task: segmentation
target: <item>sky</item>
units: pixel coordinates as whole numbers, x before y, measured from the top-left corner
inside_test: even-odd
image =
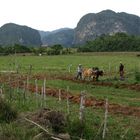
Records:
[[[56,29],[68,27],[69,28],[75,28],[81,17],[89,13],[97,13],[103,10],[109,9],[114,11],[117,12],[126,12],[132,14],[134,14],[140,16],[140,8],[139,6],[140,0],[0,0],[0,27],[5,24],[8,23],[15,23],[21,25],[25,25],[38,30],[49,31],[56,30]]]

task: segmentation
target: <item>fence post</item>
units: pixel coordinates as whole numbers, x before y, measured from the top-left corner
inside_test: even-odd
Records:
[[[59,102],[61,102],[61,89],[59,89]]]
[[[0,95],[4,94],[3,93],[2,86],[0,89]]]
[[[29,68],[29,75],[31,75],[32,69],[32,65],[30,63]]]
[[[85,97],[85,91],[81,91],[80,100],[80,104],[79,115],[79,119],[82,123],[83,122],[84,116],[84,111]]]
[[[69,110],[70,107],[69,102],[69,92],[68,94],[69,90],[69,86],[67,86],[67,112],[69,116],[70,112],[70,108]]]
[[[20,78],[18,76],[17,83],[17,87],[16,90],[17,88],[17,93],[19,93],[19,80]]]
[[[23,102],[25,105],[26,95],[26,82],[24,80],[24,84],[23,97],[24,98]]]
[[[115,78],[117,78],[118,69],[116,65],[115,70]]]
[[[12,95],[11,82],[11,77],[9,75],[9,89],[10,99],[10,103],[12,99]]]
[[[45,106],[44,105],[44,87],[42,85],[41,90],[41,107]]]
[[[3,90],[1,85],[0,90],[0,97],[4,96],[3,95]]]
[[[111,65],[110,61],[108,65],[109,67],[109,78],[111,78]]]
[[[26,85],[27,83],[26,87],[27,85],[26,90],[28,93],[29,91],[29,77],[27,75],[27,80]]]
[[[71,70],[72,65],[71,63],[68,67],[68,70],[70,74]]]
[[[19,74],[19,65],[17,63],[16,68],[16,73]]]
[[[102,138],[104,139],[105,137],[106,128],[107,124],[107,120],[108,110],[108,99],[106,99],[105,110],[105,112],[104,125]]]
[[[37,78],[36,80],[35,78],[35,91],[37,97],[38,89]]]
[[[38,98],[37,100],[38,88],[37,79],[35,79],[35,95],[36,101],[36,105],[38,105]]]
[[[44,78],[44,79],[43,92],[43,103],[44,105],[44,101],[46,106],[46,78]]]
[[[4,98],[4,88],[3,84],[0,88],[0,94],[1,98]]]

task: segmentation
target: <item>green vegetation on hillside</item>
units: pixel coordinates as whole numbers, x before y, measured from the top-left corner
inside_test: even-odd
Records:
[[[79,47],[78,50],[80,52],[94,52],[107,51],[111,52],[116,51],[140,51],[140,36],[128,35],[124,33],[118,33],[114,35],[103,35],[99,37],[92,41],[87,41],[85,45]]]
[[[120,32],[124,32],[130,35],[140,35],[140,17],[130,14],[122,12],[121,13],[117,13],[113,11],[109,10],[105,10],[98,13],[91,13],[86,15],[82,17],[78,23],[76,28],[75,29],[74,40],[74,44],[82,44],[86,42],[86,41],[90,41],[95,39],[103,34],[107,35],[108,34],[112,34]]]
[[[42,44],[40,35],[38,31],[29,27],[25,26],[23,26],[11,23],[10,23],[3,25],[0,29],[0,45],[4,45],[2,46],[8,45],[12,45],[16,44],[25,45],[36,46],[40,46]]]

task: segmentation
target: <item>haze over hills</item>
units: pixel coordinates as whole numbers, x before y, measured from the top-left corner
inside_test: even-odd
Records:
[[[110,34],[110,35],[114,34],[118,32],[122,32],[133,35],[140,35],[140,17],[135,15],[129,14],[123,12],[119,13],[109,10],[105,10],[98,13],[90,13],[83,16],[79,21],[76,28],[75,29],[65,28],[64,28],[50,32],[46,31],[38,31],[29,27],[25,26],[21,26],[16,24],[11,23],[3,25],[0,29],[0,43],[1,45],[5,45],[17,43],[25,45],[38,46],[42,45],[41,44],[45,45],[49,45],[60,44],[67,47],[74,45],[83,44],[87,41],[92,40],[104,34]]]
[[[40,33],[42,42],[42,44],[47,45],[51,45],[60,44],[66,47],[68,47],[72,46],[72,45],[74,38],[73,39],[74,35],[74,29],[67,28],[63,28],[61,29],[55,30],[51,32],[46,32],[46,35],[43,35],[41,31]]]

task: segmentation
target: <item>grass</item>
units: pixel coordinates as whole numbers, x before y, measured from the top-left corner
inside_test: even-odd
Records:
[[[72,92],[74,94],[80,94],[81,91],[85,90],[86,92],[86,96],[89,97],[96,97],[98,99],[104,99],[108,98],[109,102],[111,103],[115,103],[123,105],[131,106],[135,106],[140,107],[140,96],[139,92],[131,90],[112,87],[106,87],[98,86],[87,84],[82,84],[74,83],[70,81],[58,80],[47,80],[47,84],[46,82],[47,87],[51,87],[51,88],[55,87],[55,88],[67,90],[68,85],[71,93]],[[43,81],[38,81],[40,86],[43,85]]]
[[[33,139],[33,137],[40,133],[40,132],[39,128],[35,127],[32,125],[28,123],[23,119],[26,114],[30,114],[30,112],[32,112],[42,107],[38,104],[36,104],[35,96],[29,93],[28,93],[26,102],[25,103],[21,101],[19,104],[19,97],[20,95],[22,99],[23,95],[18,93],[14,92],[10,103],[12,107],[14,105],[18,111],[18,112],[22,112],[22,117],[20,116],[18,120],[10,123],[9,124],[5,123],[1,124],[0,129],[0,137],[4,140],[13,140],[11,139],[18,140],[22,140],[26,139],[28,140]],[[121,138],[125,133],[126,129],[128,129],[128,133],[125,135],[125,139],[130,140],[132,140],[139,136],[139,125],[140,121],[139,118],[125,116],[121,115],[117,115],[109,114],[108,118],[107,125],[108,130],[105,139],[111,139],[116,140]],[[85,120],[83,132],[83,138],[90,140],[94,139],[97,140],[101,140],[102,138],[102,134],[103,126],[102,128],[101,125],[104,119],[104,110],[100,109],[90,108],[86,108],[85,111]],[[73,137],[72,140],[77,140],[81,133],[79,130],[81,129],[81,126],[78,119],[79,115],[78,110],[79,112],[79,105],[74,104],[70,102],[70,113],[68,126],[66,131],[70,133]],[[45,107],[64,112],[65,115],[67,113],[66,100],[63,100],[61,103],[55,98],[47,96],[46,103]],[[9,99],[9,94],[6,94],[7,97],[4,98]],[[40,98],[38,95],[38,102],[40,102]]]
[[[137,66],[139,72],[140,70],[140,64],[139,57],[136,56],[136,53],[86,53],[84,54],[71,55],[51,56],[17,56],[13,55],[9,56],[0,56],[0,71],[6,70],[7,71],[11,70],[16,71],[16,65],[19,65],[19,72],[22,73],[29,73],[29,65],[32,65],[32,73],[38,73],[36,72],[47,73],[61,73],[68,72],[69,66],[70,65],[72,65],[71,70],[71,74],[75,75],[78,64],[82,64],[83,68],[87,68],[98,67],[101,69],[103,69],[105,73],[107,73],[106,77],[105,75],[100,79],[105,80],[107,80],[115,82],[114,78],[120,79],[119,78],[119,72],[118,74],[119,68],[119,64],[121,60],[124,65],[125,75],[125,81],[128,83],[133,83],[137,82],[134,75],[135,71],[135,67]]]
[[[59,68],[66,70],[68,70],[69,63],[70,64],[72,64],[72,71],[74,72],[76,68],[79,63],[83,65],[83,67],[89,67],[98,66],[99,68],[103,68],[107,71],[109,68],[109,63],[110,65],[110,70],[115,71],[117,66],[119,66],[119,62],[122,61],[122,62],[125,66],[125,70],[128,71],[133,71],[135,67],[136,66],[140,65],[139,58],[135,56],[137,55],[135,54],[131,54],[127,53],[121,54],[117,53],[112,55],[111,53],[106,54],[100,54],[92,53],[89,55],[90,54],[80,55],[70,55],[52,56],[11,56],[2,56],[0,57],[0,61],[1,69],[5,68],[6,69],[13,69],[15,68],[15,64],[21,64],[21,69],[28,68],[28,67],[31,63],[33,65],[33,69],[35,72],[43,70],[43,68],[56,68],[56,70]]]
[[[19,73],[29,73],[29,65],[32,64],[33,68],[31,73],[38,73],[55,74],[59,76],[66,74],[68,71],[68,67],[71,63],[72,65],[70,74],[74,76],[76,72],[76,68],[79,63],[83,65],[83,67],[90,67],[97,66],[102,69],[104,69],[106,73],[113,73],[113,75],[106,75],[99,79],[102,81],[111,82],[117,85],[119,83],[140,83],[135,78],[135,66],[137,66],[139,72],[140,66],[140,62],[138,58],[135,53],[88,53],[90,54],[85,53],[85,54],[68,55],[56,56],[0,56],[0,70],[16,70],[15,64],[20,64]],[[10,123],[0,123],[0,139],[5,140],[31,140],[36,135],[40,133],[40,130],[36,127],[24,121],[23,117],[43,107],[41,104],[41,98],[39,95],[37,100],[34,94],[27,92],[26,94],[27,96],[24,102],[23,95],[23,90],[22,90],[11,89],[12,95],[7,87],[5,91],[5,99],[18,111],[19,117],[17,120]],[[92,96],[98,99],[103,99],[108,98],[110,103],[115,103],[127,106],[140,107],[140,96],[139,92],[126,89],[117,88],[117,86],[109,87],[104,87],[87,84],[82,84],[74,83],[70,81],[60,80],[54,80],[46,80],[46,86],[48,87],[65,89],[66,90],[69,85],[70,91],[74,94],[79,94],[82,90],[86,90],[87,94],[86,97]],[[103,127],[101,125],[104,119],[104,110],[91,107],[85,109],[85,117],[86,123],[82,126],[80,126],[78,118],[79,116],[79,105],[74,104],[70,102],[70,111],[71,113],[69,117],[70,121],[66,130],[69,133],[73,136],[72,139],[77,139],[81,132],[79,133],[80,127],[83,127],[83,137],[87,140],[101,140]],[[108,140],[116,140],[121,139],[132,140],[136,139],[137,140],[140,138],[140,120],[138,117],[121,115],[122,114],[111,114],[109,113],[108,117],[107,126],[108,130],[105,139]],[[59,103],[58,99],[48,96],[46,97],[45,107],[55,110],[61,111],[67,114],[67,110],[66,99]],[[125,66],[125,75],[127,78],[123,81],[119,81],[113,78],[116,76],[119,80],[119,74],[117,73],[119,64],[121,60]],[[43,81],[38,81],[39,85],[43,85]],[[124,136],[124,138],[121,137]]]

